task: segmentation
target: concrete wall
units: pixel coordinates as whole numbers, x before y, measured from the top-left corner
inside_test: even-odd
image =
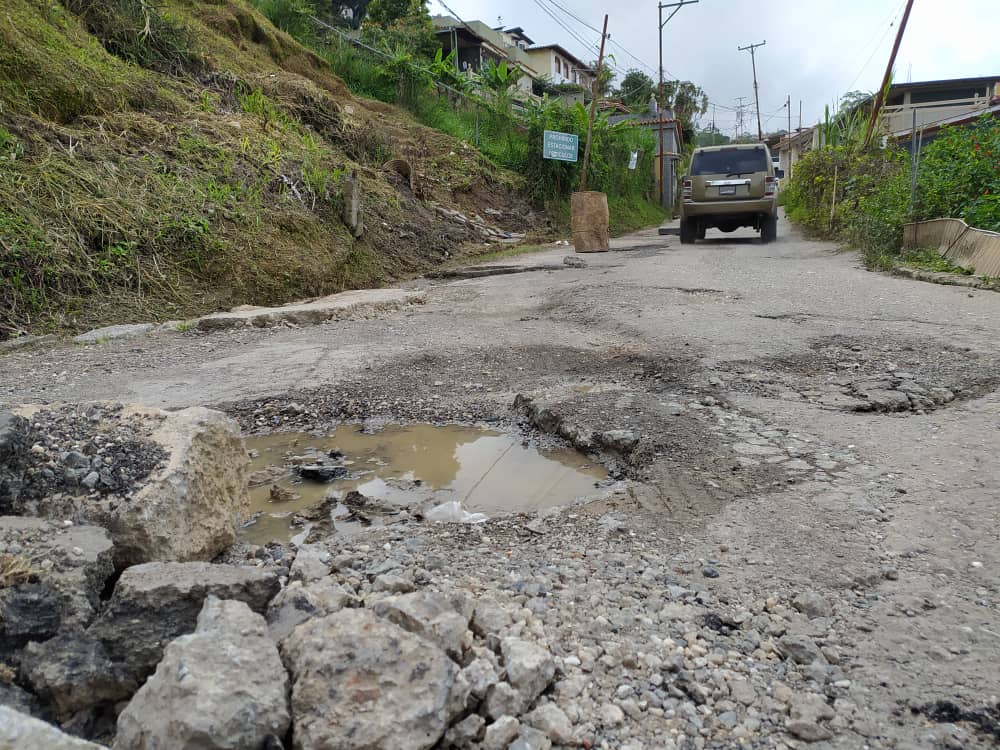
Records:
[[[957,265],[967,269],[973,269],[977,275],[1000,276],[1000,234],[969,227],[964,221],[957,219],[940,219],[904,225],[904,249],[934,248]]]

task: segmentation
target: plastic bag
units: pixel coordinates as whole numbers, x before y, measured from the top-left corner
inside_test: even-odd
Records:
[[[450,501],[434,507],[424,513],[424,516],[427,520],[438,523],[458,523],[475,524],[482,523],[488,520],[488,516],[481,513],[471,513],[463,509],[461,503],[457,501]]]

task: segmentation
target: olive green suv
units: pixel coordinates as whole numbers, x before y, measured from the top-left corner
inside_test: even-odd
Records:
[[[777,200],[778,178],[783,176],[782,170],[775,168],[767,145],[753,143],[698,148],[693,152],[690,173],[682,178],[680,236],[682,244],[705,238],[706,229],[714,227],[724,232],[731,232],[741,227],[751,227],[760,232],[762,242],[771,242],[777,238]]]

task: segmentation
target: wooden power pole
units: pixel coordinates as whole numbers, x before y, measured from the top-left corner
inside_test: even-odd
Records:
[[[581,179],[581,192],[586,192],[587,186],[589,165],[591,150],[593,126],[596,114],[597,103],[600,92],[600,80],[604,58],[605,44],[607,37],[608,15],[605,15],[601,40],[600,49],[593,88],[593,94],[584,154],[584,158]]]
[[[762,128],[761,124],[758,85],[755,64],[755,49],[766,45],[766,40],[760,43],[753,44],[743,47],[738,47],[738,51],[749,51],[751,55],[754,81],[755,101],[757,114],[758,134],[758,142],[763,141]]]
[[[877,93],[875,102],[864,140],[863,148],[867,148],[870,144],[880,113],[890,81],[895,61],[914,1],[915,0],[907,0],[907,4],[899,27],[896,36],[880,89]]]

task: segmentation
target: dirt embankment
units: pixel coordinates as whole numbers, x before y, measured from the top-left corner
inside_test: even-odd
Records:
[[[499,239],[504,232],[525,233],[543,228],[546,222],[521,198],[519,177],[496,168],[470,146],[422,126],[394,107],[354,98],[321,59],[272,26],[244,0],[167,0],[154,9],[134,0],[118,0],[105,4],[13,0],[5,5],[0,42],[0,340],[24,331],[75,330],[111,322],[181,318],[241,304],[272,304],[380,283],[429,269],[446,258]],[[355,172],[361,185],[363,232],[358,237],[345,219],[346,179]],[[141,33],[149,20],[152,34]]]

